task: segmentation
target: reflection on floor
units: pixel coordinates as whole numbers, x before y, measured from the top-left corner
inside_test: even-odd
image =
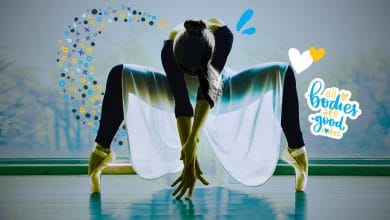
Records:
[[[236,183],[229,183],[224,186],[212,185],[208,187],[197,185],[192,201],[176,200],[170,194],[174,191],[169,186],[173,179],[166,177],[155,180],[142,180],[136,176],[120,175],[104,175],[102,194],[90,194],[86,183],[86,176],[0,176],[0,219],[199,219],[323,219],[386,219],[390,213],[390,177],[368,177],[312,176],[307,189],[305,193],[294,193],[292,176],[273,176],[269,182],[259,187],[246,187]]]

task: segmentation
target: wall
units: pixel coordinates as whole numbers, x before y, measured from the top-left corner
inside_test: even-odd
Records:
[[[325,55],[300,74],[296,75],[300,103],[302,131],[312,157],[353,157],[386,158],[390,157],[389,110],[390,101],[388,95],[390,64],[390,32],[386,24],[390,19],[387,11],[389,4],[386,0],[363,1],[320,1],[297,0],[293,2],[283,1],[178,1],[171,0],[163,1],[51,1],[47,0],[27,1],[2,0],[0,6],[0,157],[87,157],[93,143],[98,122],[92,118],[99,115],[98,103],[89,104],[89,110],[95,111],[88,120],[84,114],[80,120],[75,119],[80,110],[73,114],[74,103],[69,92],[63,92],[68,86],[61,83],[63,69],[56,60],[61,58],[61,45],[66,45],[75,17],[82,19],[82,14],[89,15],[92,9],[125,11],[122,5],[130,6],[132,11],[142,12],[139,18],[146,17],[147,21],[117,22],[107,23],[100,34],[91,38],[95,43],[88,68],[93,67],[94,77],[103,92],[107,73],[112,66],[119,63],[135,63],[162,69],[160,61],[160,50],[164,38],[175,25],[190,17],[204,18],[217,17],[224,21],[233,30],[235,42],[226,66],[232,69],[237,70],[256,64],[273,61],[290,62],[288,52],[290,48],[297,48],[301,53],[311,46],[325,49]],[[341,139],[313,135],[310,129],[309,115],[315,113],[309,108],[305,95],[311,81],[316,78],[322,78],[326,86],[347,90],[351,92],[350,100],[357,101],[362,113],[357,119],[345,121],[349,128]],[[122,134],[118,133],[117,139],[113,145],[114,149],[125,158],[128,154],[128,150]],[[236,24],[246,9],[253,9],[253,16],[240,31],[236,31]],[[255,26],[256,32],[252,34],[241,33],[244,29]],[[82,91],[74,91],[74,100],[81,100]],[[81,76],[77,76],[75,80],[83,80]],[[74,82],[79,86],[83,82]],[[155,21],[151,26],[148,21]],[[283,138],[282,146],[286,144]]]

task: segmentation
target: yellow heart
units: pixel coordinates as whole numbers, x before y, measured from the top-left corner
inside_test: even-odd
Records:
[[[317,62],[322,59],[325,54],[325,50],[324,48],[320,48],[318,49],[312,46],[312,47],[309,48],[309,50],[314,62]]]
[[[67,53],[69,50],[70,49],[64,46],[61,46],[61,50],[65,53]]]
[[[341,100],[344,101],[350,98],[351,94],[351,92],[344,90],[342,90],[341,93]]]

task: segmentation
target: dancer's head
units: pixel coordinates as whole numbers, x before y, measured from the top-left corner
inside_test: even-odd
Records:
[[[197,73],[204,72],[207,68],[208,64],[212,57],[215,45],[215,41],[214,36],[210,30],[206,27],[206,23],[202,20],[198,20],[192,19],[184,21],[184,30],[179,32],[175,37],[174,42],[174,55],[176,60],[179,65],[185,72],[192,73]]]

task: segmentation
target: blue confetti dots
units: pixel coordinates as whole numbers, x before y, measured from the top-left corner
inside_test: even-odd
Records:
[[[105,72],[101,70],[96,71],[94,65],[95,58],[93,53],[99,37],[110,24],[136,24],[160,27],[160,25],[155,25],[158,21],[158,17],[147,12],[138,10],[126,5],[121,5],[118,9],[110,6],[106,8],[95,8],[87,9],[86,12],[73,18],[63,33],[64,38],[59,41],[60,49],[57,53],[56,62],[59,68],[59,78],[58,83],[63,93],[63,99],[70,102],[71,110],[73,117],[83,125],[91,127],[92,133],[97,134],[101,111],[101,107],[105,89],[104,85],[100,84],[94,77],[94,72]],[[124,125],[116,135],[115,142],[120,145],[124,144],[123,138],[126,138],[126,133]]]
[[[65,87],[66,83],[64,80],[60,80],[59,83],[60,87]]]

